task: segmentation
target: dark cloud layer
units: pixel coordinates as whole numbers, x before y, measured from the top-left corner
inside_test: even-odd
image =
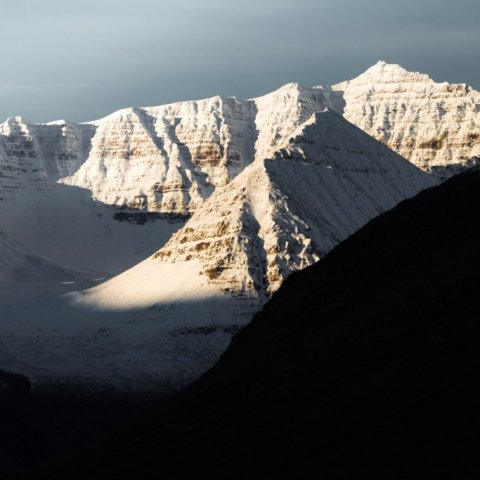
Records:
[[[0,118],[20,114],[37,122],[63,118],[80,121],[98,118],[124,106],[161,104],[182,99],[201,98],[217,94],[250,97],[265,93],[291,80],[306,85],[334,83],[357,75],[380,59],[401,64],[410,69],[429,73],[434,79],[468,83],[480,89],[480,66],[478,48],[480,41],[480,3],[476,0],[404,0],[397,2],[390,0],[242,0],[179,0],[175,2],[160,0],[78,0],[72,3],[61,0],[18,0],[0,3]]]

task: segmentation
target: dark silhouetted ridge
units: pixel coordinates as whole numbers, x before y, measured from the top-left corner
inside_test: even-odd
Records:
[[[315,265],[290,277],[265,307],[236,337],[217,365],[189,388],[169,400],[141,426],[126,427],[124,435],[99,448],[97,455],[41,471],[51,478],[246,478],[278,479],[319,478],[373,478],[475,478],[480,434],[480,338],[478,324],[480,316],[480,173],[470,173],[423,192],[373,220]]]

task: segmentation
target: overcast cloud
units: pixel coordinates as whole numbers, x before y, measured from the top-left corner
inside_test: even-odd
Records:
[[[404,65],[408,69],[423,71],[439,81],[466,82],[480,89],[480,27],[480,2],[476,0],[403,0],[399,2],[391,0],[182,0],[171,1],[155,0],[18,0],[14,2],[0,0],[0,119],[19,114],[33,121],[48,121],[61,118],[82,121],[98,118],[122,107],[160,104],[183,99],[202,98],[218,94],[248,98],[265,93],[291,81],[307,85],[335,83],[356,76],[380,59]]]

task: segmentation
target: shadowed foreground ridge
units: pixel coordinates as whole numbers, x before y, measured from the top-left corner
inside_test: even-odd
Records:
[[[100,449],[98,455],[52,467],[43,472],[52,478],[183,478],[188,474],[205,475],[209,478],[365,478],[382,473],[387,478],[418,478],[419,473],[442,474],[442,478],[468,478],[476,468],[480,433],[479,384],[480,353],[478,280],[480,268],[480,173],[471,172],[423,192],[372,221],[312,267],[290,276],[259,315],[237,336],[216,366],[189,388],[167,401],[155,414]]]

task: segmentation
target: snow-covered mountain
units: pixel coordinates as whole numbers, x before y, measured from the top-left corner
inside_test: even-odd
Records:
[[[407,71],[400,66],[379,62],[357,78],[333,86],[307,88],[293,83],[265,96],[250,100],[216,97],[198,101],[186,101],[163,106],[120,110],[100,120],[79,124],[62,121],[45,124],[32,124],[19,117],[10,118],[0,126],[0,197],[9,198],[19,189],[44,189],[46,183],[58,181],[90,190],[95,199],[109,205],[181,215],[191,214],[216,188],[225,186],[256,158],[264,158],[296,128],[316,112],[321,112],[327,107],[345,115],[347,119],[424,170],[447,174],[475,164],[480,156],[480,94],[465,84],[436,83],[426,75]]]
[[[333,90],[342,94],[344,103],[343,113],[347,119],[397,152],[422,169],[448,176],[463,169],[477,164],[480,153],[480,93],[465,84],[436,83],[427,75],[416,72],[410,72],[398,65],[379,62],[357,78],[332,86]]]
[[[310,265],[370,219],[422,189],[436,184],[439,180],[423,172],[334,112],[348,112],[348,87],[305,87],[289,84],[270,94],[250,101],[218,97],[157,107],[124,109],[98,121],[78,125],[60,122],[36,126],[16,117],[3,124],[0,131],[0,221],[8,236],[39,257],[74,273],[73,280],[49,283],[38,295],[21,302],[0,293],[5,308],[0,331],[0,366],[11,366],[36,378],[59,377],[85,377],[120,385],[152,385],[153,380],[176,388],[190,381],[211,365],[227,345],[233,332],[245,324],[290,273]],[[99,286],[100,278],[120,273]]]

